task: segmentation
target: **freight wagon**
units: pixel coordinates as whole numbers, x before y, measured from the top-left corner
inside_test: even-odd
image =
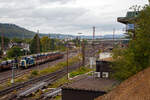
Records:
[[[0,71],[5,70],[11,69],[15,63],[15,65],[18,65],[14,67],[21,68],[28,68],[33,66],[38,65],[51,61],[62,58],[64,55],[63,53],[59,52],[49,52],[47,53],[42,53],[31,55],[21,57],[21,59],[16,59],[4,61],[3,60],[0,64]]]

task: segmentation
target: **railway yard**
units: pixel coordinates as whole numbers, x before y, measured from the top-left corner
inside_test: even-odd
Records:
[[[66,71],[67,69],[66,65],[65,67],[55,71],[56,72],[49,73],[45,75],[40,75],[42,76],[35,77],[23,82],[16,83],[6,88],[0,90],[0,94],[1,98],[0,100],[7,100],[5,99],[12,100],[31,100],[30,96],[33,94],[33,93],[46,88],[59,79],[67,75]],[[20,77],[32,71],[33,70],[42,70],[52,65],[55,65],[60,62],[65,62],[68,54],[64,53],[64,57],[53,61],[47,62],[43,64],[34,66],[27,69],[21,70],[23,69],[16,69],[15,72],[15,78]],[[90,48],[86,49],[85,50],[85,63],[86,65],[89,64],[89,57],[94,56],[98,56],[99,48],[99,46],[90,46]],[[11,70],[7,70],[0,73],[0,82],[3,83],[7,82],[12,77],[11,74]],[[59,88],[49,91],[48,91],[40,96],[41,97],[37,99],[45,99],[52,96],[52,97],[57,95],[56,94],[60,93],[61,89],[58,87]],[[82,66],[82,62],[81,60],[79,61],[74,63],[68,66],[69,73],[75,70],[81,66]],[[78,51],[70,51],[69,54],[69,58],[71,58],[78,55],[79,51],[78,53],[79,49]]]
[[[55,65],[56,63],[65,61],[66,55],[64,52],[65,56],[63,58],[51,61],[40,65],[33,67],[28,68],[30,69],[25,69],[21,70],[23,69],[18,69],[14,70],[15,72],[14,71],[15,75],[15,78],[19,77],[31,71],[36,69],[37,70],[41,70],[48,67],[50,65]],[[12,76],[12,71],[10,70],[4,70],[6,71],[1,71],[0,74],[0,83],[3,83],[9,80]],[[69,58],[70,58],[78,54],[77,53],[76,51],[72,51],[71,53],[70,51]]]

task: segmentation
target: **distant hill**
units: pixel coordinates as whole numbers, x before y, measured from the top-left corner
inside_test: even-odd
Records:
[[[20,38],[33,38],[36,33],[36,32],[31,31],[24,28],[16,25],[14,24],[0,23],[0,37],[2,33],[3,33],[5,37],[10,38],[15,38],[13,37]],[[68,37],[71,38],[75,38],[78,36],[72,35],[60,34],[56,33],[44,34],[40,33],[39,35],[40,37],[47,36],[53,38],[58,38],[63,39]],[[109,34],[110,35],[99,36],[94,37],[96,38],[113,38],[113,35]],[[89,36],[84,35],[80,36],[81,38],[88,39],[92,39],[93,37],[94,36]],[[115,38],[122,38],[125,36],[123,35],[115,35]]]
[[[12,38],[16,37],[19,38],[24,38],[22,37],[28,38],[32,38],[35,34],[35,32],[33,32],[21,27],[14,24],[4,24],[0,23],[0,37],[2,33],[3,33],[5,37]]]
[[[22,27],[18,26],[14,24],[10,24],[4,23],[6,24],[0,23],[0,37],[2,33],[3,33],[5,37],[10,38],[15,38],[13,37],[20,38],[33,38],[36,33],[32,31],[30,31]],[[76,36],[71,35],[57,34],[51,34],[53,33],[48,34],[44,34],[40,33],[39,36],[41,37],[46,36],[50,37],[49,36],[52,38],[59,38],[63,39],[69,36],[70,37],[74,38]]]

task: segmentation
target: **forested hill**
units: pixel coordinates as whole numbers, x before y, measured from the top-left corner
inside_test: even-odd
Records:
[[[32,38],[35,34],[35,32],[33,32],[21,27],[14,24],[4,24],[0,23],[0,37],[2,33],[3,33],[5,37],[12,38],[16,37],[19,38],[24,38],[22,37],[27,38]]]
[[[33,38],[36,33],[37,32],[30,31],[22,27],[18,26],[14,24],[10,24],[4,23],[6,24],[0,23],[0,38],[2,33],[3,33],[5,37],[10,38],[15,38],[13,37],[18,38]],[[52,38],[59,38],[63,39],[68,37],[72,38],[76,38],[76,36],[74,35],[61,34],[57,33],[52,33],[48,34],[44,33],[40,33],[39,36],[41,37],[46,36],[50,37],[49,36]],[[112,35],[106,35],[102,36],[97,36],[97,38],[111,38],[114,36]],[[92,36],[86,36],[82,35],[81,38],[91,39],[94,37]],[[120,38],[124,37],[124,35],[115,35],[115,38]]]
[[[4,24],[0,23],[0,38],[2,33],[3,33],[5,37],[10,38],[15,38],[13,37],[18,38],[33,38],[36,33],[32,31],[30,31],[22,27],[18,26],[14,24]],[[53,38],[63,38],[68,37],[68,35],[58,34],[52,33],[54,34],[50,33],[52,34],[44,34],[40,33],[39,36],[41,37],[45,36],[49,36]],[[69,37],[73,37],[75,36],[69,35]]]

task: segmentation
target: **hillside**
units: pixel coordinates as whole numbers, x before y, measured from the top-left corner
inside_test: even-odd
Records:
[[[37,33],[28,30],[22,27],[18,26],[14,24],[5,24],[7,23],[4,24],[0,23],[0,37],[3,32],[4,34],[4,36],[8,38],[15,38],[13,37],[22,38],[33,38],[33,36]],[[49,34],[51,38],[65,38],[69,36],[70,37],[74,38],[76,36],[71,35],[57,34],[50,34],[52,33],[48,34],[44,34],[40,33],[39,36],[41,37],[45,36],[49,36]]]
[[[135,75],[130,78],[122,83],[116,88],[109,93],[96,99],[97,100],[150,100],[150,76],[149,78],[150,74],[150,68],[145,69],[144,71],[142,71]]]
[[[3,32],[4,34],[4,36],[9,38],[13,38],[16,37],[21,38],[26,37],[24,38],[29,38],[33,37],[35,33],[26,29],[21,27],[14,24],[4,24],[0,23],[0,37]]]
[[[22,38],[33,38],[33,37],[36,33],[32,31],[26,29],[22,27],[18,26],[14,24],[10,24],[4,23],[6,24],[0,23],[0,37],[3,32],[4,34],[4,36],[8,38],[15,38],[13,37]],[[52,33],[48,34],[40,33],[39,36],[41,37],[46,36],[50,36],[52,38],[59,38],[63,39],[68,37],[72,38],[76,38],[78,36],[65,34]],[[103,36],[96,36],[96,38],[101,38],[108,39],[113,38],[113,35],[105,35]],[[93,39],[93,36],[91,36],[82,35],[79,37],[83,38],[88,39]],[[124,35],[115,35],[115,38],[124,38]]]

